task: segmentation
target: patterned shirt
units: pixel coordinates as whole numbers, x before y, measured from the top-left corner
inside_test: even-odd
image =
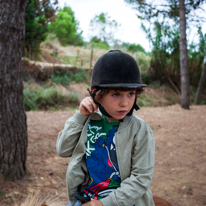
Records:
[[[121,182],[117,160],[115,146],[115,140],[114,136],[117,131],[120,122],[114,122],[108,123],[108,122],[105,116],[103,116],[103,119],[98,121],[94,120],[90,120],[89,125],[88,123],[86,150],[86,162],[90,178],[87,185],[81,185],[81,195],[87,194],[89,196],[95,199],[101,199],[106,196],[111,192],[119,187]]]

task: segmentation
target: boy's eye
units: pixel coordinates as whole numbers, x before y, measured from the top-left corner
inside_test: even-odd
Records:
[[[133,96],[135,93],[134,92],[130,92],[129,95],[129,96]]]
[[[118,93],[116,93],[111,96],[117,97],[121,94]]]

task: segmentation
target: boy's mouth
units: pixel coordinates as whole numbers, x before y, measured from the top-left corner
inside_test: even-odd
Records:
[[[124,110],[122,110],[117,112],[120,114],[124,114],[128,111]]]

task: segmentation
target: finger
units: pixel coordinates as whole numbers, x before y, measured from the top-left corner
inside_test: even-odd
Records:
[[[85,97],[87,98],[83,99],[81,103],[80,104],[80,105],[82,108],[83,109],[87,112],[89,113],[93,113],[92,112],[97,110],[98,109],[98,105],[94,103],[93,99],[90,97]]]
[[[84,110],[90,113],[92,113],[92,109],[91,108],[87,103],[83,102],[81,105],[81,108],[82,106]]]
[[[85,99],[85,103],[87,103],[92,111],[93,112],[97,110],[98,109],[98,105],[95,103],[91,97],[87,97],[89,98]]]
[[[91,97],[88,99],[91,103],[93,108],[93,111],[96,111],[98,109],[98,105],[94,102],[92,98]]]
[[[86,98],[84,102],[87,107],[89,107],[89,111],[92,112],[94,111],[94,107],[92,102],[90,98],[87,98],[87,100]]]
[[[87,107],[87,109],[90,113],[94,112],[97,108],[97,107],[93,101],[89,96],[87,99],[86,97],[82,103],[83,107],[84,105],[86,109]]]

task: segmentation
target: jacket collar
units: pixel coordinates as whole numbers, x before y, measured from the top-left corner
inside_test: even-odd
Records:
[[[124,121],[122,122],[120,122],[119,127],[117,132],[121,132],[120,131],[125,129],[130,123],[132,119],[134,114],[130,115],[132,116],[126,116],[124,117]],[[93,120],[101,120],[102,118],[102,114],[98,109],[98,111],[91,114],[90,119]]]

